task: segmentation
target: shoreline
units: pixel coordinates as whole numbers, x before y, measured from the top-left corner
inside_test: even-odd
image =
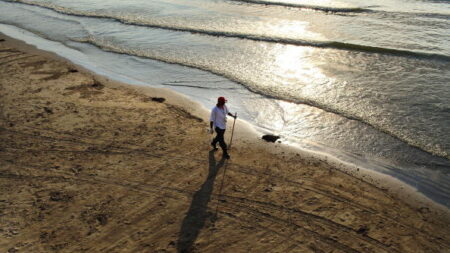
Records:
[[[450,215],[450,209],[444,205],[433,200],[422,193],[419,192],[412,186],[391,175],[385,174],[363,166],[354,164],[322,152],[311,151],[300,148],[296,146],[283,143],[274,143],[272,144],[261,141],[261,132],[259,132],[248,122],[238,119],[236,135],[244,139],[241,141],[234,139],[235,142],[248,145],[257,145],[261,148],[276,155],[287,153],[291,155],[301,154],[303,156],[315,161],[323,162],[334,168],[373,185],[381,189],[389,190],[398,198],[406,198],[405,202],[412,206],[417,206],[426,205],[442,212],[448,212]],[[97,73],[79,64],[74,63],[56,53],[39,49],[35,46],[1,33],[0,38],[5,38],[9,40],[20,49],[30,53],[48,57],[76,66],[77,70],[95,77],[95,79],[113,86],[114,87],[119,87],[123,86],[134,90],[143,94],[152,94],[158,97],[164,97],[169,103],[183,108],[191,114],[206,121],[209,119],[209,109],[185,95],[171,89],[130,84],[115,80],[103,75]],[[226,135],[228,138],[229,130]]]
[[[385,190],[383,185],[377,186],[367,182],[363,182],[361,178],[368,177],[376,178],[378,173],[374,172],[372,176],[369,171],[362,172],[357,168],[352,168],[344,166],[341,168],[333,169],[333,163],[327,160],[323,160],[305,152],[301,152],[291,147],[281,144],[275,143],[273,144],[263,143],[253,130],[244,121],[238,121],[239,130],[235,132],[235,136],[239,136],[239,139],[236,138],[232,144],[235,144],[231,151],[232,159],[229,163],[231,171],[229,176],[233,177],[237,183],[231,187],[225,189],[223,194],[233,198],[228,199],[228,201],[236,201],[236,197],[231,193],[235,193],[243,198],[247,198],[247,191],[243,189],[238,189],[245,186],[246,180],[239,177],[243,176],[251,177],[252,173],[256,173],[255,182],[251,184],[260,191],[251,191],[250,195],[254,195],[252,199],[260,199],[261,202],[264,198],[269,198],[269,202],[282,208],[276,212],[282,212],[288,210],[300,211],[309,215],[313,215],[323,217],[327,220],[332,221],[333,226],[342,226],[340,232],[345,232],[350,233],[361,231],[362,234],[371,238],[376,238],[377,242],[383,240],[380,234],[381,229],[377,229],[373,224],[365,224],[366,227],[356,225],[360,221],[364,220],[362,215],[352,209],[366,201],[370,202],[361,205],[375,208],[377,215],[381,215],[385,212],[389,214],[393,210],[385,210],[395,206],[400,208],[414,218],[406,218],[402,216],[402,219],[413,219],[408,222],[415,224],[419,222],[419,217],[425,217],[427,223],[429,220],[436,221],[438,225],[440,221],[449,223],[449,211],[444,207],[439,207],[438,204],[434,204],[418,196],[414,197],[410,196],[404,200],[399,199],[408,195],[412,189],[408,190],[403,190],[403,193],[397,193],[391,189],[389,193]],[[192,139],[186,138],[178,135],[175,139],[171,138],[172,142],[166,140],[165,136],[161,137],[160,141],[168,145],[163,147],[167,150],[162,150],[162,154],[173,155],[173,152],[185,152],[190,153],[194,151],[199,143],[204,146],[200,149],[204,154],[209,146],[209,138],[205,138],[207,125],[205,120],[207,119],[208,112],[199,104],[182,95],[169,90],[147,87],[138,87],[109,80],[107,77],[102,77],[93,73],[77,65],[73,71],[73,64],[67,60],[53,54],[35,48],[22,42],[18,43],[18,41],[3,35],[0,38],[6,39],[6,42],[1,42],[1,44],[23,51],[26,54],[38,55],[39,58],[42,58],[51,63],[65,62],[61,66],[70,70],[63,75],[52,79],[45,80],[48,76],[48,70],[42,71],[38,74],[33,74],[28,76],[21,74],[17,74],[25,79],[31,78],[33,85],[43,85],[49,94],[53,94],[58,95],[58,90],[52,90],[51,85],[57,82],[64,83],[64,89],[62,89],[65,93],[69,93],[69,100],[77,109],[79,106],[77,100],[83,101],[82,105],[92,104],[96,108],[106,108],[105,110],[122,107],[127,110],[134,113],[133,108],[145,110],[153,110],[156,108],[163,111],[170,116],[166,120],[170,120],[174,114],[176,119],[180,118],[181,122],[186,121],[193,121],[192,127],[189,127]],[[67,133],[79,131],[67,122],[70,126],[64,125],[67,123],[58,121],[63,118],[68,121],[71,119],[66,117],[63,109],[58,116],[49,114],[57,114],[55,109],[51,109],[52,113],[48,113],[45,120],[37,119],[33,119],[26,124],[37,128],[36,130],[41,136],[44,132],[48,136],[52,137],[54,131],[66,133],[65,139],[70,139]],[[107,139],[98,138],[106,143],[102,145],[102,149],[93,149],[91,153],[100,152],[107,152],[103,150],[112,150],[117,152],[123,148],[120,144],[106,145]],[[345,241],[341,236],[337,236],[339,240],[344,240],[341,245],[315,245],[320,248],[329,249],[335,247],[340,248],[342,251],[346,247],[358,247],[349,242]],[[304,187],[305,183],[312,192],[303,193],[300,195],[312,195],[308,198],[304,197],[295,197],[295,189],[294,184],[298,187]],[[186,139],[181,143],[188,143],[193,150],[177,149],[173,145],[178,146],[174,142],[178,138],[182,138]],[[192,159],[191,161],[185,160],[180,162],[179,166],[184,166],[191,163],[190,167],[203,166],[201,160]],[[359,218],[353,218],[359,221],[354,223],[345,219],[339,222],[338,216],[341,212],[346,213]],[[190,188],[193,193],[197,191],[199,187],[199,183],[204,182],[200,172],[200,177],[195,179],[191,179],[196,188],[189,184],[186,187]],[[426,228],[439,234],[449,231],[445,228],[432,225],[427,224]],[[11,156],[12,154],[5,154],[4,149],[8,150],[17,145],[19,143],[5,143],[1,152],[6,156]],[[149,102],[148,99],[153,97],[163,97],[167,99],[163,104]],[[334,198],[347,201],[347,205],[336,200],[331,200],[327,199],[326,194],[334,194],[335,191],[340,192]],[[407,246],[403,245],[401,241],[396,241],[393,245],[399,249],[407,250]],[[83,124],[90,124],[83,121],[89,117],[89,111],[86,111],[84,116],[82,116],[80,120],[85,123],[80,123],[79,127],[83,127]],[[148,126],[156,128],[160,128],[163,122],[155,123],[144,123]],[[447,247],[450,238],[443,236],[444,243],[436,246],[438,247]],[[180,128],[175,124],[180,124],[180,122],[163,127],[172,129],[176,132]],[[81,82],[80,86],[70,86],[64,78],[67,78],[73,82]],[[40,245],[36,244],[25,246],[29,249],[33,249],[41,247],[45,247],[45,243]],[[100,164],[97,164],[93,167],[88,169],[93,174],[104,173],[94,168]],[[390,243],[382,242],[378,249],[387,250]],[[102,221],[101,217],[98,225],[94,226],[101,235]],[[94,80],[91,87],[82,86],[86,84],[86,78]],[[357,196],[357,200],[351,199],[347,194],[348,191],[352,192]],[[121,134],[125,135],[124,140],[132,137],[131,134],[126,132],[118,133],[119,137]],[[136,112],[136,117],[141,118],[143,123],[145,114],[141,112]],[[276,197],[283,199],[290,204],[285,204],[277,203]],[[222,192],[210,195],[219,201]],[[342,205],[339,212],[333,210],[330,206]],[[179,221],[172,224],[179,224],[175,228],[183,227],[184,221]],[[25,89],[22,93],[32,97],[36,95],[30,95],[30,90]],[[297,199],[304,199],[306,204],[301,204],[295,203]],[[135,148],[140,146],[137,138],[132,144]],[[39,162],[53,163],[53,161],[42,158]],[[61,157],[55,160],[63,164],[67,162]],[[105,118],[101,123],[108,119],[108,114],[100,114],[98,115]],[[352,184],[359,184],[364,190],[352,187]],[[107,214],[106,217],[110,217],[109,219],[113,220],[117,217],[112,214]],[[418,234],[413,237],[418,240],[418,243],[425,243],[420,239],[416,238],[422,236]],[[375,198],[366,200],[364,196],[366,193]],[[0,241],[0,245],[11,245],[8,241]],[[114,171],[108,171],[107,176],[116,176]],[[115,96],[108,96],[109,93],[116,95],[120,100],[120,102],[115,101]],[[64,98],[59,98],[61,104],[68,103]],[[45,97],[52,105],[51,96],[46,95]],[[13,167],[18,165],[10,164],[4,165],[1,167]],[[376,201],[381,201],[377,198],[382,198],[386,207]],[[388,233],[395,234],[401,232],[394,229]],[[235,210],[232,206],[227,207],[232,214]],[[258,204],[252,202],[251,207],[256,209]],[[313,198],[319,199],[319,202],[324,201],[324,203],[315,203]],[[407,184],[398,185],[398,183],[388,183],[394,184],[401,188]],[[314,196],[314,191],[320,193],[321,197]],[[14,130],[16,123],[12,126],[6,126],[6,129],[12,128]],[[203,238],[201,234],[196,240],[201,242]],[[48,172],[58,172],[59,167]],[[309,177],[309,181],[304,178],[300,173]],[[216,185],[211,191],[216,191],[219,189]],[[31,141],[32,146],[41,144]],[[61,128],[53,128],[56,126],[64,126],[68,128]],[[61,141],[56,142],[63,147],[65,147]],[[22,159],[30,159],[32,162],[34,158],[26,157]],[[70,197],[68,203],[69,205],[74,197]],[[7,183],[6,180],[2,179],[2,185]],[[19,171],[8,169],[10,173]],[[206,210],[214,210],[209,205]],[[188,197],[185,204],[191,203]],[[319,186],[322,182],[326,188],[319,188],[324,186]],[[180,205],[179,200],[172,203]],[[263,208],[259,211],[270,212]],[[39,75],[43,75],[45,79],[40,79]],[[91,180],[84,174],[85,180]],[[162,162],[157,159],[151,162]],[[138,159],[129,162],[140,162]],[[55,66],[51,66],[50,70],[55,69]],[[128,96],[132,102],[127,102]],[[8,108],[13,113],[15,109]],[[150,122],[150,119],[145,119],[145,122]],[[33,168],[27,168],[30,173]],[[79,92],[80,98],[75,97]],[[344,191],[339,188],[344,188],[348,190]],[[80,224],[74,223],[73,226],[77,226]],[[11,132],[7,134],[16,136]],[[137,148],[143,152],[147,152],[142,150],[142,148]],[[14,93],[9,88],[8,92]],[[98,88],[94,87],[98,82]],[[97,95],[102,99],[96,99]],[[95,125],[89,126],[95,129]],[[416,191],[414,195],[420,195]],[[139,170],[138,174],[144,173]],[[248,223],[256,226],[253,222]],[[41,124],[37,126],[34,122]],[[169,138],[171,133],[167,132]],[[175,159],[186,159],[179,157]],[[179,215],[176,217],[183,217],[183,215]],[[32,66],[38,69],[39,66]],[[40,90],[37,94],[43,93]],[[41,129],[42,125],[47,126]],[[59,199],[57,196],[52,199]],[[158,117],[158,113],[153,116]],[[48,129],[53,129],[50,133]],[[29,138],[33,141],[33,136]],[[80,172],[74,174],[78,176]],[[177,176],[173,181],[177,181]],[[193,194],[194,201],[196,195]],[[122,114],[123,118],[127,115]],[[96,193],[100,196],[101,192]],[[145,132],[139,134],[145,135]],[[89,156],[94,154],[85,154]],[[326,242],[327,240],[320,236]],[[425,247],[431,247],[429,244]],[[311,202],[310,206],[307,201]],[[220,177],[215,181],[219,181]],[[273,196],[265,196],[264,194]],[[30,236],[32,238],[30,234],[24,233]],[[66,178],[69,175],[65,174]],[[50,200],[53,198],[50,195]],[[25,225],[23,230],[26,230]],[[14,239],[14,232],[12,236]],[[35,170],[32,174],[36,173]],[[139,181],[138,178],[134,179]],[[107,96],[104,98],[101,96]],[[167,108],[163,108],[165,105]],[[169,161],[165,161],[167,164]],[[388,176],[384,176],[386,179]],[[391,178],[395,182],[396,180]],[[271,181],[277,181],[276,183]],[[337,201],[335,204],[333,201]],[[420,244],[423,246],[426,244]]]

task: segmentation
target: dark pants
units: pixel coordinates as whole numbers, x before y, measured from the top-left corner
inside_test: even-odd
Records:
[[[217,127],[216,126],[215,130],[217,134],[215,138],[213,139],[212,144],[214,147],[217,143],[218,142],[224,153],[227,153],[227,146],[225,142],[224,137],[225,130]]]

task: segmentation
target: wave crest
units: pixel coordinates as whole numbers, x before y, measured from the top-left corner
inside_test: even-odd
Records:
[[[265,5],[274,6],[293,7],[292,8],[306,9],[325,12],[330,13],[352,13],[371,12],[372,10],[366,8],[356,7],[338,7],[326,6],[312,5],[295,3],[285,2],[266,1],[262,0],[230,0],[232,1],[246,3]]]
[[[102,14],[94,12],[79,11],[47,3],[40,3],[24,0],[1,0],[1,1],[18,3],[41,7],[55,11],[62,14],[83,17],[89,17],[107,19],[113,20],[122,24],[140,26],[158,29],[162,29],[181,32],[186,32],[211,36],[229,38],[234,38],[265,42],[285,44],[300,46],[307,46],[321,48],[327,48],[351,51],[356,51],[372,53],[386,54],[402,56],[437,60],[446,61],[450,61],[450,56],[425,52],[421,52],[399,49],[387,48],[334,41],[315,41],[263,35],[243,33],[227,31],[223,31],[195,28],[187,26],[176,26],[168,24],[153,23],[148,20],[137,20],[130,17],[111,15]],[[243,0],[246,1],[255,1],[253,0]]]

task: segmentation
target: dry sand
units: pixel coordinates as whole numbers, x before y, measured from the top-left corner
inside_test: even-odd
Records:
[[[205,130],[208,125],[204,115],[181,105],[185,98],[175,96],[163,102],[156,100],[166,91],[139,88],[108,82],[64,61],[29,48],[19,47],[16,41],[6,38],[0,45],[0,252],[279,252],[450,252],[450,221],[448,212],[421,205],[412,205],[388,191],[359,179],[316,159],[307,158],[278,144],[267,144],[250,134],[239,133],[229,161],[221,159],[221,151],[211,152]]]

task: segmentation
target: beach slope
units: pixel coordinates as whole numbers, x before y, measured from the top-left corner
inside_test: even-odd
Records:
[[[0,252],[15,252],[450,252],[450,220],[447,212],[421,205],[415,206],[383,189],[361,180],[318,160],[306,158],[294,152],[284,151],[281,144],[265,143],[255,137],[255,142],[242,142],[238,131],[236,144],[231,150],[231,160],[222,160],[221,151],[211,152],[209,144],[210,139],[205,130],[209,124],[204,117],[192,114],[190,110],[162,98],[150,89],[144,90],[106,81],[62,60],[15,46],[14,42],[7,37],[0,46]],[[277,148],[279,152],[268,152]]]

